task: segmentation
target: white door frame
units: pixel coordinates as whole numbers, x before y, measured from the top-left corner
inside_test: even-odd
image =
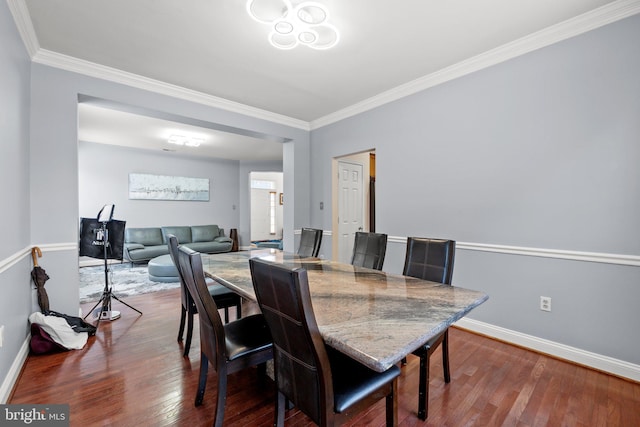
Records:
[[[369,191],[369,181],[363,178],[370,176],[370,154],[375,152],[375,150],[368,150],[361,152],[333,158],[332,161],[332,230],[335,230],[332,234],[332,259],[337,261],[340,259],[339,248],[339,229],[338,216],[339,194],[338,163],[342,161],[353,163],[363,164],[362,203],[362,222],[364,232],[369,230],[368,200],[370,196]]]

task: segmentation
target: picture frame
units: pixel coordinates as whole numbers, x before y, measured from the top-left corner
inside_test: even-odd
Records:
[[[209,201],[209,195],[210,183],[208,178],[199,178],[161,175],[134,173],[129,173],[129,199],[134,200],[157,200],[180,201]]]
[[[280,193],[279,196],[279,204],[282,205],[283,205],[283,193]]]

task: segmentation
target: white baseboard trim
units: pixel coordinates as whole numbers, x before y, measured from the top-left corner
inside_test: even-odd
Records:
[[[480,334],[552,356],[635,381],[640,383],[640,365],[638,365],[579,349],[555,342],[536,337],[468,318],[464,318],[454,323],[456,327]],[[0,403],[6,404],[29,353],[30,336],[28,336],[23,343],[0,388]]]
[[[493,325],[468,318],[464,318],[456,322],[455,326],[509,343],[572,362],[634,381],[640,382],[640,365],[635,364],[572,347],[562,344]]]
[[[0,388],[0,404],[6,404],[9,398],[11,393],[29,353],[30,335],[27,336],[11,366],[8,371]]]

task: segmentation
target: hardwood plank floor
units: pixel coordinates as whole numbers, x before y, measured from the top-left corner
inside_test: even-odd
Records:
[[[182,345],[176,341],[180,306],[179,289],[125,298],[126,302],[144,312],[141,316],[114,300],[113,308],[123,313],[117,321],[101,323],[98,332],[82,350],[46,355],[29,356],[9,403],[51,404],[70,403],[71,426],[204,426],[212,424],[216,392],[216,374],[210,371],[204,405],[196,409],[194,402],[199,366],[199,338],[196,324],[190,358],[182,358]],[[442,374],[441,351],[436,351],[431,363],[429,418],[425,423],[417,418],[418,359],[410,355],[399,381],[399,426],[640,426],[640,385],[454,328],[450,331],[451,383],[445,385]],[[268,426],[273,423],[274,383],[268,379],[261,385],[255,368],[229,376],[225,426]],[[349,425],[384,426],[384,401],[355,417]],[[305,415],[294,409],[287,412],[286,426],[304,426],[313,425]],[[82,308],[87,311],[93,304],[86,304]]]

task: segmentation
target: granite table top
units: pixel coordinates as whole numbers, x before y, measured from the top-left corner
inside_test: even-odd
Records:
[[[292,267],[301,267],[307,270],[313,308],[318,326],[326,344],[348,355],[374,370],[381,372],[395,364],[488,299],[488,295],[481,292],[363,268],[324,259],[304,258],[275,249],[259,249],[255,250],[208,255],[202,254],[202,260],[205,274],[250,300],[256,301],[250,274],[248,258],[258,257]]]

